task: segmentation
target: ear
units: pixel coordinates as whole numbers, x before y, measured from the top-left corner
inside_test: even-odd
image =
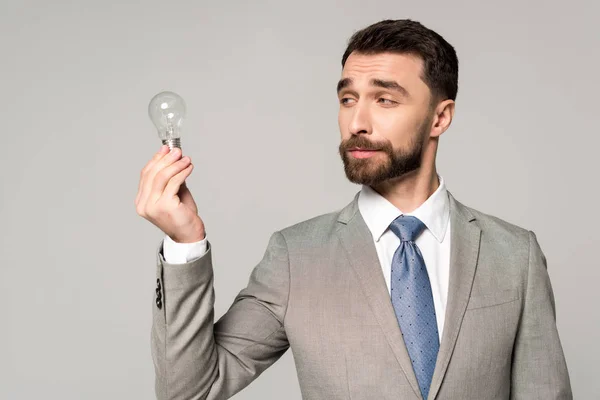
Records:
[[[452,99],[448,99],[439,103],[435,108],[433,117],[430,137],[438,137],[447,130],[451,123],[454,115],[455,107],[455,103]]]

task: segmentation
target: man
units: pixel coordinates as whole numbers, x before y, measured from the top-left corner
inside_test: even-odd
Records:
[[[194,201],[184,182],[192,169],[191,161],[176,149],[167,155],[165,145],[142,170],[136,206],[139,214],[160,228],[167,235],[157,248],[157,288],[153,305],[152,352],[156,375],[155,391],[159,399],[225,399],[242,390],[292,347],[302,395],[306,399],[529,399],[572,399],[570,381],[555,321],[555,302],[544,255],[533,232],[463,205],[450,194],[434,163],[440,135],[450,126],[454,113],[458,76],[458,61],[453,47],[435,32],[412,20],[385,20],[354,33],[342,58],[342,79],[338,82],[340,142],[339,150],[348,180],[363,185],[352,201],[342,209],[289,226],[272,233],[265,254],[227,312],[214,324],[213,255]]]

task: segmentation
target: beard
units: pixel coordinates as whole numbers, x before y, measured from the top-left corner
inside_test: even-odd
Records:
[[[411,138],[407,149],[399,149],[395,151],[389,141],[381,143],[372,143],[363,135],[357,135],[339,144],[339,152],[343,162],[345,173],[349,181],[354,183],[372,186],[391,179],[397,178],[420,168],[423,148],[429,132],[432,115],[430,115],[421,125],[415,138]],[[355,147],[367,150],[379,150],[379,152],[367,158],[355,158],[349,154],[348,150]]]

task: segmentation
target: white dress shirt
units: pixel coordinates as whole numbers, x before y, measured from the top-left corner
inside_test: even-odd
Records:
[[[363,185],[359,196],[358,203],[359,210],[372,235],[388,291],[391,297],[390,275],[393,255],[400,244],[400,239],[388,228],[392,221],[402,214],[415,216],[425,224],[426,228],[415,241],[423,256],[431,285],[440,341],[442,336],[447,299],[449,280],[450,246],[450,230],[449,199],[443,178],[438,174],[440,184],[434,193],[422,204],[412,212],[405,214],[369,186]],[[204,255],[207,250],[207,238],[197,242],[189,243],[176,243],[169,236],[165,235],[163,246],[163,256],[168,263],[175,264],[186,263]]]
[[[193,260],[200,257],[206,253],[207,249],[207,236],[203,239],[199,241],[190,243],[179,243],[174,241],[167,235],[165,235],[163,246],[163,256],[166,262],[173,264],[182,264]]]
[[[390,283],[392,258],[401,241],[389,228],[392,221],[402,214],[415,216],[425,224],[426,228],[415,241],[423,256],[431,285],[440,342],[442,335],[447,299],[449,281],[450,237],[449,198],[443,178],[438,174],[440,184],[434,193],[422,204],[416,209],[409,213],[402,212],[369,186],[363,185],[358,201],[359,210],[372,234],[388,291],[391,297],[391,288]]]

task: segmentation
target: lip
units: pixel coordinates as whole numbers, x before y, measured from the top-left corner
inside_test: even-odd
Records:
[[[352,155],[353,157],[358,158],[367,158],[372,156],[380,150],[366,150],[354,149],[350,149],[349,151]]]

